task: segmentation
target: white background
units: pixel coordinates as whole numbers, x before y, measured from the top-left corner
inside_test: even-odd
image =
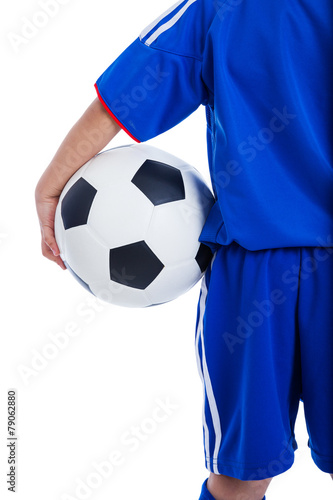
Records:
[[[1,3],[1,43],[2,76],[1,83],[2,136],[0,238],[1,293],[0,498],[52,500],[76,499],[75,490],[79,480],[86,483],[89,475],[96,472],[93,464],[105,461],[118,449],[124,460],[85,497],[91,499],[197,500],[204,480],[208,474],[204,466],[201,424],[201,382],[197,371],[194,348],[194,328],[199,285],[186,295],[169,304],[146,310],[129,310],[96,302],[65,272],[41,256],[40,237],[34,202],[34,187],[68,130],[95,97],[94,82],[123,49],[136,38],[143,28],[170,6],[170,1],[132,0],[125,2],[74,0],[62,1],[53,17],[40,16],[41,2],[31,0]],[[299,446],[293,467],[273,480],[267,498],[271,500],[300,498],[328,500],[332,498],[332,482],[329,476],[319,471],[310,458],[302,404],[296,426],[296,435]],[[209,179],[206,155],[204,110],[200,109],[179,126],[149,142],[193,164]],[[7,492],[6,394],[9,388],[15,388],[18,394],[17,495]],[[50,336],[75,326],[78,334],[35,371],[23,378],[22,367],[31,369],[36,353],[42,354],[52,341]],[[174,408],[162,423],[147,427],[160,399],[172,402]],[[142,424],[147,431],[135,450],[122,442],[123,434]],[[14,47],[13,35],[21,35],[27,18],[45,26],[36,29],[27,42]],[[113,142],[115,146],[133,142],[122,131]]]

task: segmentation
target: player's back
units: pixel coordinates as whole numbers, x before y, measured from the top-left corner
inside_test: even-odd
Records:
[[[203,61],[203,79],[209,90],[210,100],[207,112],[212,176],[216,194],[219,200],[203,238],[215,239],[220,243],[227,244],[233,240],[252,250],[269,247],[319,245],[333,246],[333,221],[332,112],[332,1],[290,0],[269,1],[265,0],[239,0],[232,2],[213,2],[218,11],[208,33]]]

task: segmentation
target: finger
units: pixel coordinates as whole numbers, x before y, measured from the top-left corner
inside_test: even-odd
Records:
[[[55,238],[54,233],[54,229],[49,226],[45,225],[41,226],[41,227],[43,238],[43,239],[46,244],[51,250],[52,251],[54,256],[56,257],[60,255],[60,251]]]
[[[61,269],[65,270],[67,269],[65,265],[60,256],[58,256],[55,261],[61,268]]]
[[[58,264],[61,269],[66,270],[66,267],[60,256],[55,256],[52,251],[50,247],[46,244],[44,240],[42,238],[42,252],[43,256],[54,262]]]

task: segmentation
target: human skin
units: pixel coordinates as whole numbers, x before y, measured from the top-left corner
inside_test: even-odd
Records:
[[[61,192],[69,179],[77,170],[105,147],[116,135],[120,131],[120,127],[102,105],[97,97],[70,130],[39,180],[35,190],[36,207],[41,231],[41,240],[42,254],[50,260],[56,263],[65,271],[66,268],[60,256],[60,252],[54,235],[54,221],[55,213]]]

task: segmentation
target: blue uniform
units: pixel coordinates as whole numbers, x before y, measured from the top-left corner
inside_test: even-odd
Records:
[[[100,100],[111,115],[138,142],[149,140],[181,122],[202,104],[206,107],[208,157],[212,184],[216,200],[200,237],[215,253],[214,260],[203,281],[199,304],[196,343],[199,367],[205,390],[204,435],[207,469],[242,479],[270,477],[290,468],[296,444],[293,428],[300,397],[304,402],[312,454],[317,465],[326,472],[333,472],[333,329],[329,314],[333,296],[333,203],[332,130],[332,35],[331,22],[333,7],[331,0],[281,0],[275,3],[264,0],[181,0],[147,27],[98,79],[95,85]],[[315,270],[302,280],[301,266],[312,264]]]

